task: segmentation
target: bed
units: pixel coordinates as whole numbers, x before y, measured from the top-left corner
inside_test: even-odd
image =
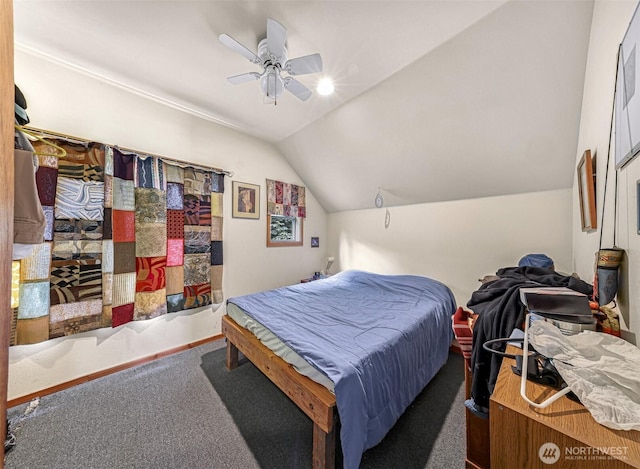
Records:
[[[455,300],[449,288],[436,280],[412,275],[383,275],[360,271],[347,271],[325,279],[228,299],[227,315],[223,317],[222,330],[227,339],[227,368],[237,367],[239,350],[298,405],[313,420],[313,468],[334,468],[336,426],[339,417],[344,469],[358,469],[363,451],[379,443],[404,411],[437,372],[446,362],[452,337],[451,316],[456,310]]]

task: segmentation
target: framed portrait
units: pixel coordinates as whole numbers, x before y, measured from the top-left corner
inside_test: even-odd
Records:
[[[319,237],[311,237],[311,246],[312,248],[316,248],[319,247]]]
[[[637,6],[619,49],[616,82],[615,111],[615,155],[616,169],[621,168],[640,153],[640,74],[637,68],[640,63],[638,56],[640,52],[640,14]]]
[[[592,159],[590,150],[586,150],[581,158],[577,168],[578,185],[582,231],[594,231],[597,227],[597,221],[595,197],[595,173],[594,168],[595,158]]]
[[[260,218],[260,186],[258,185],[234,181],[233,180],[232,189],[232,216],[235,218],[258,219]]]

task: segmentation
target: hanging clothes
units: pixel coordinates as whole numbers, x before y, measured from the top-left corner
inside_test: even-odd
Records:
[[[33,147],[24,133],[16,127],[14,135],[14,230],[13,261],[27,257],[37,245],[43,243],[46,220],[38,195],[36,184],[35,175],[38,168],[38,158],[34,154]],[[18,125],[30,122],[26,113],[26,100],[16,85],[15,104],[15,123]]]

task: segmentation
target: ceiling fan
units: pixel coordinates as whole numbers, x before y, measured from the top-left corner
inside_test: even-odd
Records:
[[[292,76],[321,72],[323,68],[322,59],[319,53],[291,59],[287,59],[286,41],[287,37],[287,29],[273,18],[267,18],[267,37],[259,41],[257,54],[226,34],[220,34],[219,39],[224,45],[237,52],[253,63],[259,65],[263,68],[262,73],[250,72],[228,77],[228,81],[233,84],[240,84],[255,80],[260,80],[262,91],[267,101],[277,104],[277,100],[286,89],[302,101],[306,101],[312,94],[311,90]],[[288,76],[282,76],[282,72],[287,72]]]

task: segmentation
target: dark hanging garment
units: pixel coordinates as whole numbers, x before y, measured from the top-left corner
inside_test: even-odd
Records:
[[[30,151],[14,149],[14,243],[23,244],[40,244],[44,242],[44,234],[46,223],[44,213],[38,195],[35,178],[34,154]]]

